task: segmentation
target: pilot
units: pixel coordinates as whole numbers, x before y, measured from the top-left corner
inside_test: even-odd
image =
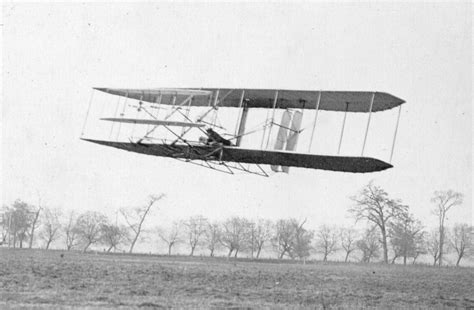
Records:
[[[207,145],[218,145],[231,146],[232,144],[229,140],[225,139],[216,132],[211,128],[206,129],[208,136],[207,138],[203,137],[200,137],[199,140],[201,143],[205,143]]]

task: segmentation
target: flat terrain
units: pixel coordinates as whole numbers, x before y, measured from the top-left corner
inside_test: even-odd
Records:
[[[93,308],[97,307],[194,308],[302,308],[306,309],[341,308],[359,309],[364,308],[407,308],[426,309],[456,307],[474,307],[474,268],[436,268],[425,266],[408,266],[372,264],[314,263],[306,264],[290,262],[237,260],[218,258],[163,257],[142,255],[126,255],[84,254],[73,252],[9,249],[1,248],[0,253],[0,308],[12,308],[29,306],[42,309],[77,307]]]

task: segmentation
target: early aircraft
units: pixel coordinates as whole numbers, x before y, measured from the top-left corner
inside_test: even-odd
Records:
[[[384,92],[328,91],[315,91],[260,89],[172,88],[142,89],[97,88],[95,90],[124,98],[124,110],[127,100],[139,101],[135,107],[138,112],[145,113],[146,118],[126,117],[122,114],[100,119],[119,124],[123,123],[145,125],[149,128],[140,138],[131,138],[127,141],[118,141],[81,138],[86,141],[144,154],[172,158],[233,174],[237,170],[269,176],[260,165],[269,165],[274,172],[288,172],[290,167],[299,167],[335,171],[361,173],[381,171],[393,167],[389,163],[370,157],[363,157],[372,112],[382,111],[401,106],[406,101]],[[336,156],[318,155],[310,153],[319,110],[345,112],[339,144],[339,151],[344,131],[345,121],[347,112],[369,113],[361,156]],[[302,116],[305,110],[315,110],[308,152],[304,153],[295,151],[301,131]],[[237,119],[235,133],[217,133],[223,129],[216,121],[216,114],[219,109],[233,109]],[[257,130],[246,130],[247,116],[252,109],[264,109],[272,113]],[[242,138],[257,131],[263,131],[261,148],[247,148],[241,146]],[[159,128],[165,128],[172,136],[173,140],[166,140],[153,137],[153,133]],[[193,120],[189,114],[190,108],[199,108],[205,111]],[[152,109],[160,110],[163,105],[169,107],[167,115],[160,118]],[[275,121],[275,112],[278,108],[283,110],[281,122]],[[269,144],[273,126],[278,129],[273,145]],[[400,108],[392,145],[392,157],[400,113]],[[199,131],[200,138],[191,135],[192,131]],[[214,120],[209,120],[211,114],[214,114]],[[83,130],[83,134],[87,119],[87,115]],[[176,120],[177,114],[181,120]]]

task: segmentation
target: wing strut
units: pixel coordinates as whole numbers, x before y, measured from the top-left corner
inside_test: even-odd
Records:
[[[341,130],[340,138],[339,143],[337,154],[339,155],[340,153],[341,146],[344,132],[346,119],[347,115],[348,108],[349,104],[350,103],[346,102],[346,107],[344,115],[343,122]]]
[[[91,94],[88,107],[85,118],[83,126],[81,133],[81,138],[84,134],[84,133],[86,126],[87,121],[89,114],[89,113],[91,106],[94,93],[94,88],[91,93]]]
[[[120,113],[121,118],[125,117],[124,116],[125,110],[127,105],[128,93],[127,91],[124,102],[123,103],[123,107],[121,115]],[[116,139],[116,141],[118,141],[121,128],[121,123],[119,123],[118,128]]]
[[[370,103],[369,113],[366,130],[365,133],[364,142],[363,140],[363,145],[361,153],[361,157],[363,157],[366,142],[369,128],[371,119],[372,112],[375,95],[375,91],[374,93],[373,91]]]
[[[240,124],[238,130],[238,134],[236,142],[236,146],[240,146],[245,130],[245,127],[249,110],[247,102],[244,102],[243,105],[242,116],[241,114]]]
[[[118,98],[116,107],[114,113],[114,117],[115,119],[118,111],[118,109],[120,105],[120,101],[121,97],[119,96],[117,96]],[[111,127],[109,135],[109,140],[111,139],[111,135],[112,135],[115,123],[116,122],[112,122],[111,125]]]
[[[269,132],[266,145],[266,149],[268,149],[269,142],[271,134],[272,127],[274,122],[275,114],[276,105],[278,98],[279,92],[277,89],[275,92],[274,102],[273,100],[273,105],[272,110],[273,108],[272,116],[272,120],[270,124]]]
[[[399,107],[397,120],[396,125],[396,126],[393,139],[391,152],[390,159],[389,163],[391,164],[394,150],[395,143],[398,129],[400,119],[401,109],[402,106],[400,105]]]
[[[311,134],[310,145],[309,143],[308,153],[312,152],[311,151],[311,148],[314,134],[316,126],[318,115],[319,107],[321,99],[321,91],[319,91],[317,102],[315,110],[315,115],[312,132]]]
[[[239,110],[238,115],[236,123],[235,132],[235,136],[237,136],[239,131],[239,122],[241,115],[241,110],[245,94],[245,90],[242,90],[242,93],[239,101],[238,112]]]

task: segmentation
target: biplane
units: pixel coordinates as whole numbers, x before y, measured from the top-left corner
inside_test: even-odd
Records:
[[[83,137],[92,100],[91,99],[84,123],[81,139],[102,145],[138,153],[171,158],[232,174],[237,170],[266,176],[270,176],[261,165],[269,165],[273,172],[289,172],[289,167],[295,167],[357,173],[376,172],[391,168],[391,164],[378,159],[363,156],[372,113],[399,107],[390,158],[391,163],[400,116],[401,106],[405,101],[388,93],[380,92],[348,91],[317,91],[258,89],[177,88],[137,89],[107,88],[94,88],[93,90],[123,98],[123,112],[128,100],[136,102],[132,109],[147,117],[126,117],[124,113],[99,119],[117,125],[119,129],[121,124],[133,124],[133,126],[146,126],[146,131],[140,137],[129,137],[128,141],[90,139]],[[338,154],[333,156],[312,154],[311,147],[319,114],[321,110],[327,111],[344,112],[344,117],[340,137]],[[347,113],[368,113],[364,140],[360,156],[339,156]],[[314,118],[310,127],[311,137],[307,152],[298,152],[296,148],[302,128],[303,113],[308,110],[314,111]],[[223,132],[223,128],[216,120],[217,113],[224,109],[231,109],[236,117],[234,132]],[[259,128],[252,130],[246,129],[248,115],[255,109],[267,109],[267,117]],[[262,132],[260,147],[244,147],[242,143],[243,139],[257,132]],[[153,134],[164,129],[172,139],[161,139]],[[200,109],[201,113],[194,118],[188,113],[192,109]],[[275,115],[276,110],[281,110],[281,120],[277,121]],[[165,110],[166,115],[158,115],[161,110]],[[115,111],[120,110],[118,106]]]

